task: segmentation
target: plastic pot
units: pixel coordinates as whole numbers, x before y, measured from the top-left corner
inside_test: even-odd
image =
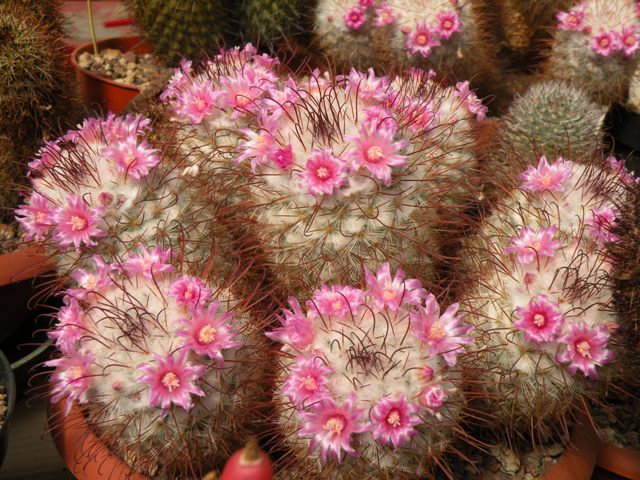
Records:
[[[630,450],[621,448],[609,443],[605,443],[599,449],[597,457],[597,466],[602,470],[613,474],[612,478],[622,478],[632,480],[640,480],[640,453],[635,452]]]
[[[80,88],[81,97],[84,103],[92,108],[98,107],[107,112],[122,113],[128,105],[141,91],[138,87],[113,81],[88,70],[82,69],[76,60],[81,53],[93,51],[93,43],[86,43],[75,49],[71,55],[71,62],[74,67]],[[119,37],[97,41],[98,51],[111,48],[125,52],[132,51],[138,54],[151,53],[151,48],[140,36]]]
[[[4,354],[0,350],[0,383],[4,388],[4,392],[6,396],[7,410],[4,416],[3,424],[0,428],[0,469],[6,454],[8,443],[8,431],[9,423],[11,419],[15,404],[16,388],[12,370],[7,359]]]
[[[77,480],[111,480],[115,479],[128,480],[145,480],[149,478],[134,471],[105,445],[91,430],[85,420],[82,410],[75,404],[68,416],[64,415],[65,401],[51,405],[49,412],[49,429],[57,450],[68,468]]]

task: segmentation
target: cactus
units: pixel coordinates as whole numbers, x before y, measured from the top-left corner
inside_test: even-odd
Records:
[[[255,56],[238,63],[215,63],[201,76],[183,76],[168,87],[167,96],[175,117],[182,123],[185,137],[198,148],[217,151],[219,161],[214,178],[227,176],[238,182],[238,216],[248,216],[281,281],[291,287],[294,279],[312,286],[321,280],[357,281],[363,264],[371,267],[383,261],[407,266],[424,280],[429,277],[442,235],[455,231],[466,205],[472,200],[475,190],[471,174],[476,162],[471,149],[477,119],[483,119],[487,110],[463,81],[455,88],[442,88],[425,72],[416,70],[395,79],[352,71],[349,76],[336,79],[316,73],[304,80],[278,79],[270,59]]]
[[[62,13],[62,4],[61,0],[24,0],[18,3],[36,15],[46,23],[53,31],[62,36],[66,35],[67,33],[66,25],[67,21]],[[11,5],[12,7],[17,4],[16,0],[0,0],[0,5]]]
[[[277,423],[289,448],[281,467],[294,466],[288,478],[338,478],[342,479],[375,478],[415,478],[435,470],[439,457],[454,437],[454,429],[463,415],[464,403],[460,388],[461,376],[455,366],[466,345],[472,342],[469,332],[472,327],[463,324],[454,304],[442,312],[435,297],[422,288],[419,281],[405,278],[400,269],[392,276],[390,264],[384,263],[375,274],[365,269],[366,287],[362,289],[339,285],[324,285],[313,294],[304,311],[296,299],[290,297],[291,310],[284,310],[281,320],[283,326],[266,335],[282,343],[275,398]]]
[[[612,1],[594,0],[585,0],[569,11],[557,13],[558,25],[552,50],[548,61],[547,72],[549,76],[569,81],[578,86],[582,86],[600,102],[606,105],[616,101],[621,102],[625,99],[633,73],[637,69],[640,56],[636,53],[640,47],[640,22],[637,4],[634,0],[616,0]]]
[[[595,379],[608,377],[615,350],[619,349],[619,339],[614,335],[620,323],[612,304],[613,284],[611,275],[614,261],[606,246],[617,241],[616,217],[627,208],[628,175],[615,166],[615,171],[593,164],[575,164],[560,157],[551,164],[543,155],[536,166],[529,166],[520,177],[523,182],[517,187],[503,184],[506,197],[495,202],[492,213],[480,221],[478,234],[469,239],[460,255],[463,260],[464,282],[460,296],[461,311],[467,313],[469,322],[474,325],[478,347],[485,354],[474,367],[485,371],[484,385],[496,401],[489,406],[513,439],[521,429],[532,428],[535,440],[566,425],[565,418],[582,397],[596,397],[601,386]]]
[[[52,378],[52,402],[65,402],[66,414],[75,405],[80,406],[91,429],[119,456],[136,471],[157,478],[201,478],[209,469],[221,467],[232,451],[238,447],[265,390],[263,366],[254,359],[264,357],[265,343],[257,327],[250,321],[246,302],[233,296],[227,289],[192,275],[177,272],[168,262],[172,251],[140,246],[138,250],[111,264],[96,255],[94,270],[75,270],[74,275],[81,286],[68,289],[50,336],[54,339],[61,355],[45,364],[55,368]]]
[[[162,57],[170,64],[177,64],[183,58],[198,60],[217,51],[224,43],[226,38],[233,30],[234,23],[233,9],[226,5],[225,0],[210,0],[206,1],[194,0],[126,0],[125,4],[131,13],[137,20],[142,32],[154,47],[154,51],[158,56]]]

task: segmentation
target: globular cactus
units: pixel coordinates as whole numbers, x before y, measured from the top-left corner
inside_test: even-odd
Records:
[[[558,23],[552,50],[548,59],[547,74],[552,77],[569,81],[578,86],[582,86],[599,101],[604,104],[625,99],[633,73],[638,68],[640,41],[640,21],[637,2],[630,0],[605,1],[601,0],[585,0],[568,11],[557,13]]]
[[[200,478],[212,468],[220,468],[229,456],[240,444],[257,411],[255,406],[265,401],[264,363],[255,359],[265,359],[265,342],[259,329],[250,319],[245,299],[235,297],[224,287],[188,273],[180,273],[167,262],[181,263],[167,250],[142,246],[138,250],[112,264],[98,256],[94,257],[95,269],[74,271],[80,286],[68,289],[54,326],[49,334],[55,341],[61,356],[45,364],[56,369],[52,376],[52,402],[65,402],[65,415],[76,405],[81,409],[90,428],[116,454],[136,471],[154,478]]]
[[[154,48],[155,53],[166,60],[170,64],[178,64],[182,58],[194,60],[199,60],[215,52],[224,44],[227,36],[233,34],[235,22],[234,11],[224,0],[209,0],[205,1],[195,0],[126,0],[125,4],[136,20],[143,33]]]
[[[471,329],[457,313],[458,306],[454,304],[442,312],[434,296],[425,291],[418,280],[405,278],[401,269],[392,274],[390,265],[386,263],[373,273],[365,269],[366,286],[362,289],[343,285],[321,285],[303,309],[296,298],[288,299],[292,310],[284,310],[281,318],[282,326],[266,335],[283,344],[277,373],[276,410],[275,421],[290,451],[283,458],[281,468],[290,470],[285,478],[337,478],[341,479],[378,478],[412,479],[437,470],[438,458],[455,436],[454,430],[464,415],[464,401],[461,390],[461,373],[456,367],[458,357],[472,341],[469,333]]]
[[[238,63],[213,62],[201,76],[184,76],[169,86],[168,100],[190,143],[201,149],[217,151],[218,163],[214,175],[238,182],[237,215],[248,217],[280,280],[289,285],[295,279],[314,286],[321,280],[357,281],[363,264],[372,267],[386,260],[411,269],[410,273],[428,279],[443,237],[457,230],[463,211],[474,198],[473,171],[477,162],[472,150],[477,122],[485,117],[486,109],[464,81],[455,88],[441,88],[427,72],[416,70],[394,79],[353,71],[348,76],[335,78],[315,72],[307,79],[279,78],[273,67],[274,61],[255,56]]]
[[[615,334],[620,325],[620,318],[614,311],[612,273],[615,262],[607,247],[618,240],[616,229],[617,217],[627,208],[629,175],[616,165],[577,164],[560,158],[549,161],[543,156],[535,166],[528,166],[521,175],[520,185],[503,184],[507,196],[493,203],[493,213],[480,220],[478,234],[469,238],[461,254],[464,283],[460,297],[461,310],[473,325],[477,344],[482,353],[474,367],[485,371],[482,382],[495,400],[490,407],[512,439],[530,428],[533,438],[564,428],[572,408],[581,406],[581,397],[596,398],[602,385],[595,380],[609,377],[616,350],[620,349],[620,340]]]
[[[67,34],[66,25],[67,21],[62,11],[62,0],[24,0],[19,3],[31,12],[35,14],[47,24],[49,28],[63,36]],[[0,5],[16,5],[16,0],[0,0]]]

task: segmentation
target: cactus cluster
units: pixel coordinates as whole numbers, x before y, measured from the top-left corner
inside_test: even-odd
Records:
[[[291,310],[284,310],[281,318],[282,326],[267,335],[283,344],[277,377],[278,385],[275,399],[277,412],[275,420],[289,447],[290,456],[285,462],[296,466],[290,478],[413,478],[435,470],[436,459],[454,438],[454,429],[462,414],[461,373],[455,367],[459,356],[471,341],[469,325],[464,325],[455,304],[442,313],[434,296],[425,291],[418,280],[405,278],[401,269],[392,274],[390,265],[386,262],[374,273],[365,269],[366,286],[362,289],[339,285],[322,285],[306,303],[306,313],[295,298],[290,298]]]

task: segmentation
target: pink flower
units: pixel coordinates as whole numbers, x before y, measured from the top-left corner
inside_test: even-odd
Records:
[[[151,120],[141,115],[133,115],[129,114],[125,116],[109,113],[106,119],[100,123],[97,127],[102,135],[104,135],[105,141],[109,144],[123,141],[130,137],[137,137],[140,133],[144,133],[150,126]]]
[[[517,253],[518,260],[523,266],[531,263],[542,256],[551,257],[555,256],[555,250],[560,247],[560,243],[552,239],[557,232],[557,227],[554,225],[549,228],[542,228],[538,230],[534,230],[528,227],[524,227],[519,236],[511,238],[511,245],[503,250],[503,254]]]
[[[421,286],[420,282],[415,279],[404,279],[405,274],[401,269],[397,269],[395,277],[391,278],[390,264],[387,262],[378,268],[375,276],[366,267],[364,270],[366,283],[368,288],[366,294],[374,296],[375,301],[375,305],[377,309],[381,311],[386,307],[393,312],[397,312],[403,304],[417,305],[427,296],[426,292]]]
[[[16,211],[16,219],[20,224],[26,235],[27,239],[35,238],[37,240],[43,240],[50,230],[54,223],[53,215],[54,211],[53,207],[47,198],[34,191],[28,199],[26,204],[21,205]]]
[[[142,274],[147,280],[152,280],[155,275],[166,272],[172,272],[175,268],[166,262],[171,256],[171,249],[163,250],[157,245],[153,250],[149,250],[145,245],[141,245],[139,249],[141,253],[132,255],[122,264],[129,274]]]
[[[568,12],[560,12],[555,15],[558,21],[558,29],[562,30],[577,31],[582,31],[584,27],[584,20],[585,14],[583,5],[573,9]]]
[[[37,154],[35,159],[29,162],[28,166],[31,171],[38,171],[44,168],[50,168],[57,164],[61,157],[62,150],[57,141],[45,141],[43,147],[41,147]]]
[[[382,3],[377,7],[375,9],[376,17],[373,24],[377,27],[382,27],[394,24],[397,18],[390,6],[386,3]]]
[[[234,160],[237,164],[247,159],[251,159],[251,170],[255,173],[257,166],[268,162],[275,154],[277,146],[273,137],[267,130],[254,131],[250,129],[241,129],[240,131],[248,138],[240,142],[237,148],[242,153]]]
[[[406,161],[406,155],[398,155],[398,152],[403,149],[408,145],[408,141],[402,140],[393,142],[394,132],[385,129],[371,130],[361,129],[360,136],[353,136],[349,135],[345,136],[346,139],[353,142],[356,148],[351,150],[348,154],[352,162],[355,167],[365,167],[374,177],[383,181],[385,185],[391,184],[391,167],[404,165]]]
[[[219,101],[221,108],[230,108],[234,110],[231,116],[232,119],[236,119],[248,112],[254,112],[258,110],[259,105],[257,100],[262,96],[265,91],[263,88],[244,78],[223,77],[221,80],[222,86],[222,94]]]
[[[292,147],[290,144],[285,147],[276,149],[272,156],[272,160],[275,165],[284,170],[288,170],[293,164],[293,158]]]
[[[565,318],[563,314],[559,311],[559,305],[549,301],[546,295],[542,294],[535,297],[530,300],[527,307],[516,307],[516,315],[520,318],[513,324],[523,332],[526,340],[536,343],[553,341],[560,332],[562,328]]]
[[[473,327],[469,325],[462,325],[463,316],[456,316],[459,307],[457,303],[448,307],[444,314],[440,315],[440,306],[433,295],[429,294],[425,300],[425,306],[410,312],[411,330],[412,335],[424,342],[431,357],[441,353],[448,366],[454,366],[457,362],[457,357],[463,349],[462,345],[469,345],[473,341],[469,335]]]
[[[625,57],[629,57],[633,55],[640,47],[640,36],[637,32],[638,25],[636,24],[630,26],[624,25],[622,26],[622,30],[619,36],[620,45],[623,50]]]
[[[432,48],[440,45],[437,32],[433,30],[424,22],[417,23],[415,32],[410,32],[407,37],[405,47],[409,50],[411,54],[415,54],[419,53],[425,58],[430,56]]]
[[[366,108],[363,112],[364,116],[363,121],[363,125],[366,129],[368,131],[383,129],[396,132],[398,128],[398,125],[393,113],[389,110],[385,108],[377,106],[372,106]]]
[[[312,436],[309,451],[311,452],[320,446],[322,463],[326,462],[327,457],[341,461],[342,451],[351,454],[355,454],[355,450],[350,446],[351,436],[355,433],[361,433],[368,430],[368,425],[361,422],[362,410],[355,408],[356,396],[353,392],[342,405],[338,406],[332,398],[328,397],[324,398],[318,403],[312,406],[310,412],[303,412],[299,414],[301,427],[299,432],[300,436]]]
[[[477,96],[475,92],[470,90],[468,81],[456,83],[456,90],[453,94],[454,96],[459,98],[467,108],[471,114],[475,114],[478,121],[485,121],[488,109]]]
[[[177,304],[190,310],[202,305],[208,301],[212,294],[211,290],[207,288],[204,282],[198,278],[186,275],[182,275],[170,285],[169,292],[169,296],[174,297]]]
[[[54,236],[59,245],[63,248],[73,244],[78,250],[83,243],[88,246],[93,246],[97,243],[91,237],[103,236],[106,234],[96,226],[101,220],[96,209],[90,208],[81,196],[73,195],[68,195],[66,202],[67,206],[57,208],[53,219],[56,224]]]
[[[603,56],[608,57],[611,53],[620,48],[620,44],[619,35],[614,31],[609,31],[607,32],[600,28],[600,33],[593,37],[591,47],[593,51]]]
[[[607,349],[608,342],[610,335],[606,326],[600,325],[594,329],[590,328],[584,321],[579,323],[571,323],[567,334],[558,340],[558,343],[563,344],[567,349],[557,356],[557,361],[563,363],[571,362],[567,367],[568,374],[573,375],[579,370],[582,371],[585,376],[594,380],[598,378],[598,374],[596,370],[596,366],[600,366],[610,363],[614,357],[614,352]]]
[[[459,17],[457,13],[453,11],[446,12],[437,13],[436,17],[439,23],[436,31],[440,37],[447,39],[451,37],[455,32],[459,32],[461,29],[461,23]]]
[[[149,148],[149,145],[145,140],[138,145],[136,137],[128,137],[125,141],[118,142],[114,145],[106,147],[103,151],[103,155],[115,163],[116,168],[127,176],[130,176],[137,180],[149,174],[149,169],[155,167],[160,161],[157,149]]]
[[[205,355],[212,359],[216,360],[219,368],[224,367],[224,357],[221,350],[242,346],[241,342],[231,340],[236,335],[231,330],[231,326],[228,322],[233,316],[229,311],[222,314],[217,313],[220,303],[213,301],[206,309],[200,305],[194,308],[190,319],[182,319],[177,322],[187,328],[176,330],[176,334],[184,338],[183,347],[191,350],[200,355]]]
[[[519,176],[524,182],[520,188],[535,192],[548,190],[553,191],[564,191],[564,187],[563,182],[573,176],[572,163],[559,156],[554,164],[549,165],[545,156],[541,156],[537,167],[529,166],[524,173]]]
[[[433,384],[424,388],[420,396],[420,403],[433,414],[437,413],[443,406],[447,399],[447,393],[441,385],[437,384]]]
[[[348,286],[335,285],[331,286],[323,285],[320,289],[315,291],[312,299],[308,304],[310,311],[314,311],[321,315],[336,315],[342,320],[345,316],[355,313],[364,301],[363,297],[364,293],[362,290]]]
[[[192,66],[192,60],[182,59],[179,68],[175,68],[173,75],[169,81],[167,86],[164,91],[160,94],[159,98],[161,102],[166,103],[177,96],[181,90],[183,90],[191,80]]]
[[[190,80],[187,87],[182,90],[179,95],[176,104],[175,110],[177,114],[190,120],[194,124],[199,124],[216,109],[216,100],[223,94],[217,91],[210,80]]]
[[[631,187],[636,185],[640,183],[640,178],[634,176],[625,166],[625,160],[617,160],[615,156],[611,156],[606,160],[610,166],[612,170],[620,179],[624,184]]]
[[[283,314],[278,319],[283,326],[274,330],[275,331],[264,333],[267,337],[277,342],[289,344],[299,350],[303,350],[313,343],[315,338],[311,321],[306,317],[302,311],[298,301],[293,297],[289,297],[288,301],[292,309],[291,311],[283,309]]]
[[[601,243],[616,242],[619,237],[610,231],[616,224],[616,211],[610,207],[603,207],[592,210],[592,216],[584,220],[586,225],[590,227],[589,234]]]
[[[56,403],[66,398],[65,415],[68,415],[76,399],[80,403],[84,403],[88,402],[87,393],[90,387],[92,374],[91,369],[93,362],[93,356],[78,354],[73,356],[46,361],[44,366],[57,368],[51,376],[52,390],[52,403]]]
[[[359,0],[359,5],[360,7],[365,9],[371,6],[373,6],[374,2],[374,0]]]
[[[362,9],[358,7],[353,7],[346,12],[343,17],[344,22],[347,27],[351,29],[356,30],[360,28],[365,22],[367,18],[366,15]]]
[[[194,406],[190,395],[204,396],[205,392],[194,383],[204,374],[205,365],[191,365],[187,360],[188,350],[180,350],[176,355],[167,355],[163,357],[154,353],[154,363],[144,363],[138,366],[138,369],[145,373],[138,380],[149,385],[149,401],[151,406],[158,406],[164,411],[168,410],[172,403],[181,407],[185,410],[189,410]]]
[[[313,357],[300,357],[296,359],[296,363],[290,368],[290,372],[285,381],[282,389],[282,393],[287,396],[294,405],[298,408],[304,408],[305,406],[313,404],[330,395],[327,386],[330,383],[326,376],[334,371],[323,362],[321,358]]]
[[[71,275],[78,285],[79,288],[69,288],[66,292],[68,295],[80,300],[85,299],[89,294],[98,292],[113,285],[110,275],[114,268],[111,264],[107,264],[100,256],[94,254],[93,259],[97,269],[93,272],[87,271],[81,268],[77,268],[72,271]]]
[[[415,404],[408,403],[404,395],[400,394],[394,399],[387,397],[380,399],[376,404],[371,411],[372,433],[373,437],[383,443],[389,443],[393,445],[394,449],[398,448],[416,433],[414,426],[420,424],[422,420],[417,416],[418,408]]]
[[[66,355],[72,355],[78,350],[77,345],[83,335],[84,321],[84,314],[77,300],[71,297],[66,297],[65,300],[66,305],[61,308],[58,312],[57,319],[58,321],[53,330],[47,333],[49,337],[56,340],[56,345],[61,352]]]
[[[436,125],[436,109],[434,106],[432,101],[426,101],[416,98],[404,102],[401,111],[401,122],[407,125],[410,130],[415,133],[426,132],[431,125]]]
[[[334,156],[330,149],[319,150],[314,148],[311,155],[306,164],[306,169],[300,174],[310,194],[314,196],[324,194],[331,195],[334,189],[343,185],[345,180],[346,165],[345,161],[338,157]]]
[[[361,98],[366,101],[376,101],[380,102],[385,100],[390,94],[390,84],[389,79],[385,76],[377,77],[372,68],[369,68],[366,74],[352,69],[347,79],[347,86],[349,90],[356,93]]]

